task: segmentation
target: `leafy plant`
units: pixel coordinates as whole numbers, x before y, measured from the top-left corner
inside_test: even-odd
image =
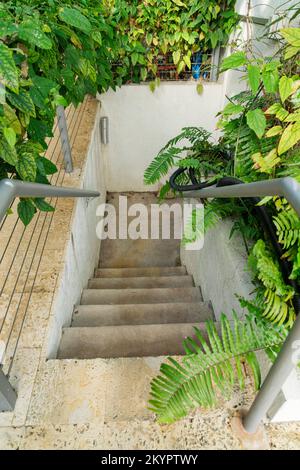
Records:
[[[250,254],[248,262],[256,277],[261,282],[264,287],[264,292],[265,306],[262,313],[263,316],[270,321],[276,323],[281,324],[285,323],[287,327],[291,327],[295,319],[295,311],[291,301],[295,293],[293,288],[285,283],[278,262],[273,254],[264,241],[260,239],[255,244]]]
[[[182,133],[173,139],[158,154],[145,172],[145,183],[153,183],[165,177],[173,167],[194,168],[198,181],[213,181],[223,176],[234,176],[245,182],[257,181],[261,179],[292,176],[300,180],[299,124],[300,120],[300,78],[295,64],[299,64],[300,50],[300,28],[288,28],[281,33],[290,42],[276,59],[253,57],[243,51],[235,52],[224,60],[222,66],[222,71],[237,67],[243,68],[249,89],[231,98],[223,110],[219,113],[220,119],[218,125],[223,134],[217,143],[212,143],[211,135],[202,130],[184,129]],[[242,235],[252,263],[254,280],[263,290],[260,300],[263,304],[262,315],[269,320],[291,326],[295,318],[295,314],[292,302],[295,294],[295,290],[284,284],[279,265],[273,252],[268,247],[268,243],[252,209],[240,199],[208,201],[205,205],[204,227],[208,229],[222,218],[230,215],[239,217],[234,221],[233,231],[239,231]],[[259,205],[266,204],[277,228],[278,239],[284,249],[283,257],[289,259],[291,266],[290,279],[299,280],[300,266],[299,218],[282,198],[264,198]],[[190,134],[193,138],[188,146],[181,145],[181,139],[189,138]],[[276,273],[276,281],[271,286],[268,277]],[[202,231],[194,228],[191,233],[198,234]],[[186,175],[184,183],[188,182],[190,176]],[[293,46],[293,59],[289,57]],[[189,228],[193,228],[193,218]]]
[[[234,9],[236,0],[217,1],[213,0],[204,0],[198,3],[191,0],[149,0],[145,2],[138,0],[125,1],[121,0],[104,0],[108,15],[112,15],[120,38],[122,42],[122,46],[119,51],[116,70],[119,76],[118,84],[125,80],[137,81],[156,78],[158,62],[162,56],[169,56],[176,67],[179,75],[185,68],[191,69],[192,55],[198,51],[205,53],[209,52],[219,44],[225,44],[229,35],[236,25],[239,18]],[[157,82],[151,81],[151,88],[157,86]]]
[[[118,43],[113,26],[104,17],[101,3],[90,0],[78,0],[75,5],[69,0],[51,2],[11,0],[0,4],[0,149],[0,170],[1,178],[9,177],[41,183],[48,183],[48,176],[56,172],[56,167],[42,155],[47,147],[47,138],[51,137],[57,105],[80,104],[86,94],[105,90],[114,84],[111,65]],[[18,208],[19,215],[24,224],[28,224],[37,210],[49,211],[53,209],[44,201],[32,199],[20,201]]]
[[[212,321],[206,322],[205,333],[201,332],[199,328],[195,327],[195,338],[187,338],[184,342],[186,354],[180,362],[170,357],[167,362],[161,365],[160,374],[152,380],[151,389],[150,409],[155,413],[161,423],[171,423],[187,415],[189,411],[198,406],[205,408],[215,406],[220,396],[228,398],[232,392],[234,385],[237,381],[242,389],[245,385],[245,376],[251,371],[256,389],[260,388],[261,380],[260,367],[256,355],[259,351],[264,351],[273,362],[286,336],[285,330],[260,321],[255,320],[249,316],[243,322],[234,313],[232,322],[223,314],[220,320],[220,336],[215,325]],[[247,371],[245,365],[249,366]]]
[[[206,1],[200,6],[192,2],[149,0],[148,4],[135,0],[128,2],[122,0],[99,2],[95,0],[53,0],[49,1],[29,0],[10,0],[0,3],[0,178],[8,177],[48,184],[48,176],[54,173],[55,169],[42,155],[47,147],[47,138],[51,137],[57,106],[79,105],[87,94],[94,94],[124,84],[132,74],[137,82],[144,80],[152,73],[154,79],[152,89],[160,83],[154,74],[160,54],[170,52],[179,69],[190,68],[191,53],[200,49],[206,50],[225,40],[236,23],[237,17],[234,11],[235,0],[223,2]],[[20,201],[18,212],[23,222],[28,224],[37,210],[50,210],[49,205],[32,200]],[[119,61],[121,66],[114,67]]]

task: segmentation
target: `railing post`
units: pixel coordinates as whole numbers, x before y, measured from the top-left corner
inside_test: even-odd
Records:
[[[220,45],[219,45],[213,50],[212,55],[211,64],[210,77],[210,81],[215,82],[218,80],[219,69],[220,57]]]
[[[296,320],[275,362],[271,368],[247,415],[244,417],[243,422],[244,429],[249,433],[255,433],[259,425],[269,410],[287,378],[300,361],[300,356],[299,352],[300,346],[300,314]]]
[[[3,372],[1,368],[0,369],[0,412],[12,411],[14,409],[17,398],[16,392],[14,391],[7,378]]]
[[[58,125],[60,133],[61,144],[64,160],[65,165],[65,169],[67,173],[71,173],[73,170],[73,166],[71,150],[68,131],[67,124],[64,107],[62,105],[58,105],[56,110]]]

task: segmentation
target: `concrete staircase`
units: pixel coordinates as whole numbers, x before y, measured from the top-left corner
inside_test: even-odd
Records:
[[[187,274],[185,267],[178,266],[179,240],[157,240],[156,244],[149,240],[105,240],[102,244],[100,262],[100,268],[95,270],[95,277],[89,281],[87,288],[83,290],[80,304],[75,308],[71,326],[64,329],[58,353],[58,359],[80,359],[142,357],[153,356],[179,355],[183,353],[182,341],[185,337],[194,335],[194,324],[203,329],[205,320],[214,317],[210,303],[203,301],[200,288],[194,285],[193,277]],[[152,259],[156,261],[156,266],[145,265]],[[136,249],[138,241],[141,245]]]

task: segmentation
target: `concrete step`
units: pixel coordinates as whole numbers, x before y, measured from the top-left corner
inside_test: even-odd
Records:
[[[203,300],[199,287],[184,287],[180,288],[153,288],[149,289],[145,288],[135,289],[84,289],[82,294],[81,301],[81,305],[96,305],[137,304],[180,302],[199,302]]]
[[[179,266],[177,267],[151,267],[137,268],[133,267],[123,268],[100,268],[95,270],[95,277],[108,278],[138,277],[157,276],[177,276],[186,274],[186,268],[183,266]]]
[[[85,359],[102,358],[135,357],[162,356],[185,354],[182,344],[183,339],[188,336],[194,337],[194,324],[184,323],[177,324],[153,325],[137,325],[92,327],[64,328],[63,334],[58,354],[58,359]],[[203,323],[200,323],[196,326],[204,332],[205,328]]]
[[[118,278],[94,278],[88,281],[88,289],[109,289],[148,288],[179,287],[185,287],[194,286],[193,277],[189,275],[182,276],[163,276],[157,277],[153,276],[147,277],[140,277]]]
[[[210,319],[214,319],[212,307],[210,302],[196,302],[192,303],[175,303],[119,305],[81,305],[76,307],[74,311],[72,322],[72,327],[85,327],[131,325],[178,323],[198,323]]]

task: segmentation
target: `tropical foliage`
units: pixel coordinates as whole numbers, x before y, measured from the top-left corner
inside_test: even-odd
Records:
[[[215,324],[211,321],[206,323],[205,339],[203,333],[195,326],[195,337],[185,339],[184,344],[186,354],[180,362],[170,357],[167,363],[162,364],[159,376],[153,379],[151,389],[150,409],[156,413],[160,422],[165,423],[170,423],[183,417],[191,410],[198,406],[205,407],[211,407],[215,405],[220,397],[228,398],[237,380],[242,390],[245,386],[246,364],[252,373],[256,390],[261,386],[261,375],[259,363],[256,354],[260,351],[264,351],[270,359],[274,360],[284,340],[286,334],[283,328],[275,328],[249,317],[243,322],[234,314],[232,324],[223,314],[221,318],[220,327],[221,332],[217,331]]]
[[[244,323],[234,318],[233,332],[224,316],[221,321],[221,335],[211,324],[207,325],[208,342],[203,340],[200,331],[196,330],[197,343],[190,339],[186,340],[187,354],[180,364],[170,359],[172,365],[162,364],[161,375],[153,380],[151,392],[151,408],[162,422],[170,422],[186,415],[189,410],[196,406],[211,406],[215,404],[217,391],[224,394],[224,384],[230,388],[236,380],[242,387],[240,363],[236,361],[236,356],[241,357],[250,367],[256,386],[259,386],[258,365],[253,356],[253,351],[260,348],[268,350],[269,341],[272,337],[280,350],[281,339],[279,331],[284,332],[292,326],[295,318],[294,300],[296,295],[295,286],[299,285],[300,262],[300,220],[284,198],[276,197],[263,198],[259,205],[265,205],[276,226],[278,241],[282,248],[282,258],[290,262],[289,278],[296,282],[290,283],[283,273],[276,253],[259,224],[253,205],[237,199],[212,200],[206,203],[205,229],[209,229],[222,217],[237,215],[232,231],[241,232],[249,255],[249,268],[253,274],[256,294],[252,300],[240,299],[241,305],[250,312]],[[282,47],[274,58],[257,58],[242,50],[234,53],[223,61],[222,71],[239,68],[248,83],[248,90],[229,99],[227,104],[221,112],[218,126],[223,135],[216,143],[204,129],[185,128],[181,134],[170,141],[158,154],[145,172],[145,183],[151,184],[164,178],[173,167],[193,168],[197,181],[216,181],[223,176],[234,176],[245,182],[258,181],[264,179],[291,176],[300,181],[300,78],[299,74],[300,56],[300,28],[287,28],[281,31]],[[265,332],[268,338],[267,344],[251,344],[252,332],[248,333],[249,344],[246,337],[240,334],[240,328],[250,329],[249,324],[259,329],[253,341]],[[190,175],[186,173],[181,178],[180,184],[189,182]],[[163,197],[169,188],[166,184],[161,191]]]
[[[132,71],[137,65],[138,75],[134,71],[135,81],[145,80],[149,72],[154,73],[159,53],[171,52],[179,70],[190,66],[191,53],[202,48],[206,50],[225,40],[236,22],[234,10],[235,0],[219,1],[207,0],[196,6],[193,2],[149,0],[149,2],[128,1],[67,0],[9,0],[0,4],[0,178],[14,177],[27,181],[48,183],[48,176],[56,172],[56,167],[42,155],[47,146],[46,139],[51,136],[57,105],[78,105],[87,93],[92,94],[120,86],[132,76]],[[45,200],[21,200],[18,207],[19,216],[25,224],[29,223],[37,209],[47,211],[54,210]]]
[[[222,71],[237,67],[244,68],[244,75],[249,85],[249,90],[231,98],[220,114],[218,126],[222,130],[222,135],[218,142],[214,142],[208,132],[200,128],[185,128],[180,135],[171,140],[159,153],[146,170],[144,178],[147,184],[153,184],[167,174],[172,167],[192,168],[198,180],[214,181],[224,176],[234,176],[245,182],[284,176],[292,176],[300,181],[299,125],[300,107],[300,77],[297,72],[299,68],[300,46],[300,28],[287,28],[281,32],[287,43],[281,55],[274,59],[251,58],[243,51],[236,52],[223,61]],[[239,215],[232,229],[241,233],[246,243],[251,259],[250,266],[257,282],[257,292],[265,303],[264,314],[269,320],[291,326],[295,317],[293,302],[295,291],[285,282],[276,258],[255,217],[252,206],[240,200],[225,200],[212,200],[206,204],[205,229],[211,228],[220,218],[230,215]],[[282,246],[283,256],[291,263],[290,278],[296,281],[299,274],[300,247],[299,218],[283,198],[265,198],[260,204],[266,204],[277,230],[278,240]],[[181,176],[183,184],[189,181],[189,174]],[[162,196],[168,189],[168,182],[161,189]],[[264,296],[259,291],[260,285],[264,287]]]
[[[73,7],[73,2],[67,0],[61,1],[14,0],[0,3],[0,177],[15,177],[27,181],[47,183],[47,176],[56,172],[56,167],[42,155],[47,146],[46,138],[51,136],[57,105],[79,104],[87,93],[95,94],[98,90],[102,91],[113,85],[111,62],[118,44],[113,27],[104,18],[101,3],[91,0],[79,0]],[[20,202],[18,208],[19,215],[25,224],[29,223],[37,208],[46,211],[53,210],[51,206],[44,201],[32,199]]]
[[[199,3],[192,0],[149,0],[145,1],[135,0],[128,1],[120,0],[104,0],[108,13],[112,13],[119,36],[122,41],[122,46],[119,51],[117,72],[119,76],[118,83],[128,79],[136,81],[145,80],[156,76],[158,60],[160,56],[170,55],[179,73],[186,68],[191,69],[192,54],[200,50],[204,53],[211,51],[218,44],[225,44],[229,35],[237,23],[238,17],[234,9],[236,0],[203,0]]]

